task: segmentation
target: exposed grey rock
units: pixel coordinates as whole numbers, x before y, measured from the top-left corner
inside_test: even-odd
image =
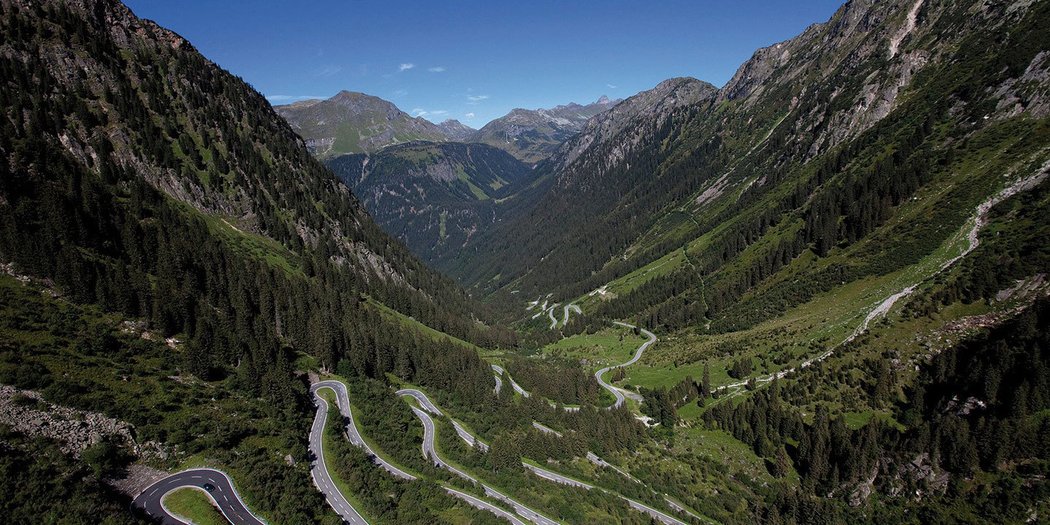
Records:
[[[168,453],[156,442],[137,443],[133,436],[133,426],[126,422],[95,413],[52,404],[44,400],[42,395],[35,391],[23,390],[7,385],[0,385],[0,422],[7,425],[17,432],[32,436],[41,436],[60,442],[62,452],[77,457],[87,448],[109,436],[114,436],[137,456],[165,458]]]
[[[572,103],[548,109],[541,108],[533,110],[516,108],[506,115],[490,122],[467,139],[473,142],[482,142],[505,150],[524,162],[535,163],[551,156],[561,144],[583,130],[590,119],[616,106],[621,100],[611,100],[607,96],[603,96],[593,103],[585,105]]]

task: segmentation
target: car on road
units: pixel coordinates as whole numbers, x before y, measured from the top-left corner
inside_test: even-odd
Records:
[[[207,483],[203,484],[204,491],[205,490],[210,493],[214,491],[215,490],[215,486],[209,483]]]

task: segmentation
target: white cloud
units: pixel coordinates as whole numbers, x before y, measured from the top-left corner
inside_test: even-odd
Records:
[[[446,68],[443,66],[438,66],[434,67],[428,68],[428,71],[434,73],[438,73],[445,72]]]
[[[471,119],[475,118],[475,113],[471,112],[469,112],[464,115],[464,117],[467,119]]]
[[[491,98],[487,95],[482,95],[472,96],[468,95],[467,97],[469,105],[476,105],[482,101]]]
[[[422,108],[415,108],[410,111],[416,117],[437,117],[448,114],[448,110],[426,110]]]
[[[616,89],[618,86],[611,84],[607,84],[607,87],[610,89]]]
[[[398,89],[393,92],[392,95],[395,98],[399,98],[404,96],[408,94],[408,91],[404,89]]]
[[[415,64],[411,63],[403,63],[399,65],[399,72],[401,72],[415,68]]]

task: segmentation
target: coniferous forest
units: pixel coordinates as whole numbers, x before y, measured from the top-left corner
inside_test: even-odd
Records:
[[[675,76],[625,99],[515,110],[498,120],[500,139],[468,143],[482,133],[426,105],[407,113],[373,96],[305,98],[282,108],[171,30],[139,16],[118,0],[0,0],[0,480],[3,523],[518,523],[736,524],[915,523],[1038,523],[1050,520],[1050,37],[1050,2],[849,2],[789,40],[758,49],[722,86]],[[365,139],[373,150],[321,161],[310,153],[335,138],[298,136],[309,127]],[[414,60],[374,77],[456,79],[464,70]],[[472,117],[500,98],[479,89],[455,94]],[[343,104],[323,122],[286,122],[281,113]],[[521,146],[540,138],[546,146],[521,161]],[[537,6],[546,15],[572,20],[572,9]],[[644,24],[622,38],[656,38]],[[522,67],[545,62],[523,54]],[[367,98],[380,112],[353,105]]]

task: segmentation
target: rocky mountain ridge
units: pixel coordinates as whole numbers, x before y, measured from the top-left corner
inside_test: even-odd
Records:
[[[470,139],[477,130],[455,119],[448,119],[437,125],[444,133],[450,141],[463,142],[470,142]]]
[[[450,135],[448,130],[421,117],[414,117],[398,109],[396,105],[383,99],[362,93],[343,90],[327,100],[306,100],[287,105],[281,105],[273,107],[306,141],[307,145],[316,156],[325,158],[341,154],[373,152],[389,145],[419,140],[440,141],[449,140]],[[461,135],[462,131],[457,127],[452,134]]]
[[[390,146],[374,153],[339,156],[326,161],[334,173],[350,187],[384,230],[401,240],[417,255],[427,261],[434,261],[459,249],[476,234],[502,219],[508,206],[503,203],[531,181],[531,168],[504,151],[486,144],[447,142],[415,142]]]
[[[516,108],[507,114],[488,123],[470,137],[469,141],[489,144],[507,151],[526,163],[535,163],[547,158],[564,142],[583,129],[584,124],[592,117],[610,109],[620,102],[603,95],[595,102],[583,105],[571,103],[548,109],[531,109]]]
[[[882,122],[905,104],[935,104],[941,115],[950,115],[954,127],[973,129],[1022,115],[1043,119],[1046,115],[1047,87],[1045,82],[1048,54],[1037,41],[1012,43],[1016,50],[1002,51],[1001,73],[991,80],[961,61],[988,60],[960,55],[965,47],[993,33],[1023,32],[1034,8],[1028,1],[950,6],[912,0],[891,3],[857,0],[846,3],[826,22],[812,25],[795,38],[758,50],[720,90],[705,85],[680,104],[668,103],[665,110],[629,113],[631,98],[592,120],[580,134],[565,143],[536,175],[548,184],[547,194],[513,224],[503,224],[490,234],[493,243],[505,239],[523,241],[496,248],[498,263],[465,255],[453,272],[470,283],[489,282],[496,275],[516,289],[536,284],[536,294],[553,289],[553,280],[581,283],[569,293],[586,291],[668,253],[668,249],[716,227],[714,215],[707,223],[700,215],[722,213],[720,220],[728,218],[735,201],[745,202],[770,190],[771,183],[879,128]],[[618,224],[611,232],[566,231],[557,226],[566,223],[585,225]],[[957,79],[935,82],[929,77],[931,69],[957,68]],[[980,89],[989,94],[987,105],[974,102]],[[596,256],[581,265],[580,248]],[[939,101],[922,99],[929,92],[944,93]]]

